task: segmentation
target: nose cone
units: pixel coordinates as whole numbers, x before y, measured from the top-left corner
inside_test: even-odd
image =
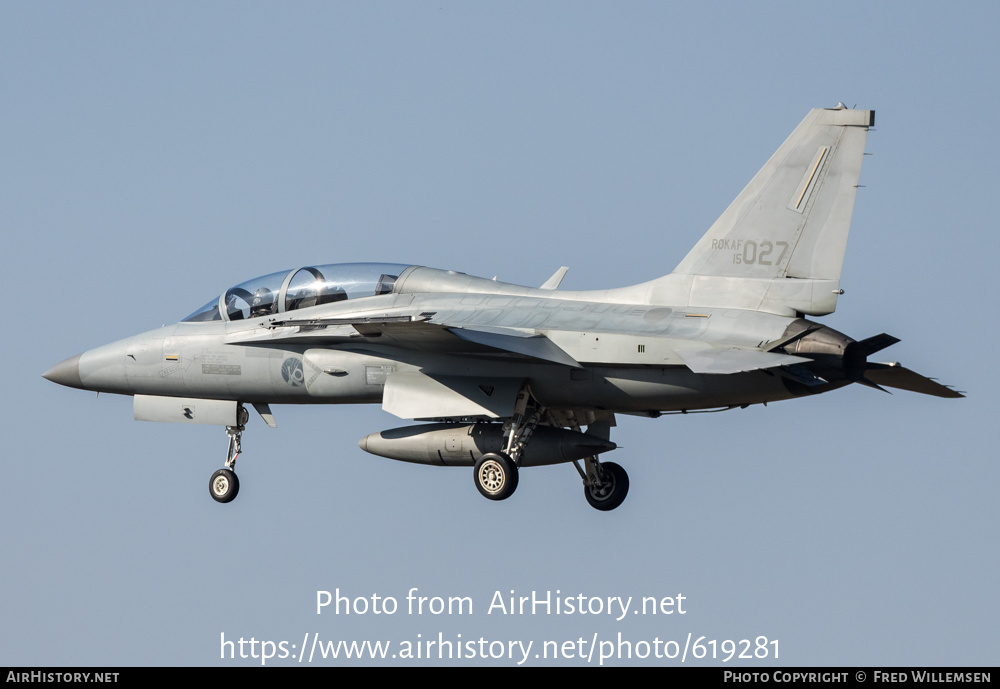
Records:
[[[134,394],[126,377],[125,361],[129,344],[133,338],[129,338],[90,350],[61,362],[43,374],[46,379],[65,386],[92,391],[125,394]]]
[[[58,384],[79,389],[84,389],[80,374],[80,361],[81,355],[79,354],[62,361],[43,373],[43,377]]]

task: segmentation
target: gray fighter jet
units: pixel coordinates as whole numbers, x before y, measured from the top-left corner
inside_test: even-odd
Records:
[[[211,476],[210,493],[217,502],[230,502],[240,490],[235,468],[250,405],[274,428],[271,404],[379,403],[391,415],[425,422],[368,435],[360,440],[362,450],[391,459],[435,465],[472,467],[475,485],[486,498],[502,501],[515,491],[520,468],[573,461],[582,479],[586,501],[599,510],[613,510],[626,498],[629,482],[624,468],[597,458],[616,447],[609,437],[617,414],[648,416],[729,409],[818,394],[855,383],[954,398],[964,395],[895,363],[870,363],[867,358],[899,340],[885,333],[858,341],[808,318],[833,313],[841,293],[840,276],[867,135],[875,112],[838,106],[812,110],[671,274],[638,285],[593,291],[559,291],[564,267],[537,289],[422,266],[374,263],[319,265],[274,273],[233,286],[178,323],[90,350],[55,365],[43,377],[69,387],[133,396],[136,420],[221,425],[230,437],[225,466]]]

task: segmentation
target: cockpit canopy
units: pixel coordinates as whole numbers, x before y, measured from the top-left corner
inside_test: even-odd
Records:
[[[231,288],[185,318],[181,322],[199,322],[221,320],[234,321],[280,313],[343,300],[391,293],[396,280],[407,265],[384,263],[350,263],[305,267],[290,271],[284,271],[252,279]]]

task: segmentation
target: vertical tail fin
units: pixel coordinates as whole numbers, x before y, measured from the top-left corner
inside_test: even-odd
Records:
[[[671,274],[662,279],[675,288],[681,283],[688,285],[691,305],[720,306],[823,315],[834,310],[868,128],[874,124],[874,111],[846,109],[842,104],[833,109],[813,109]]]

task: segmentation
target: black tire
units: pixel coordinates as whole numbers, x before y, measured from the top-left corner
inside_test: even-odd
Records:
[[[486,453],[476,463],[474,469],[474,481],[477,488],[484,497],[493,500],[504,500],[514,493],[518,484],[518,469],[510,458],[504,454],[494,453]]]
[[[609,511],[615,509],[623,503],[627,495],[629,487],[629,481],[627,473],[622,467],[612,462],[601,463],[605,482],[598,486],[585,486],[584,491],[587,502],[596,509],[602,511]]]
[[[239,491],[239,481],[237,475],[229,469],[224,468],[215,472],[211,477],[209,487],[210,493],[213,499],[220,503],[228,503],[235,499]]]

